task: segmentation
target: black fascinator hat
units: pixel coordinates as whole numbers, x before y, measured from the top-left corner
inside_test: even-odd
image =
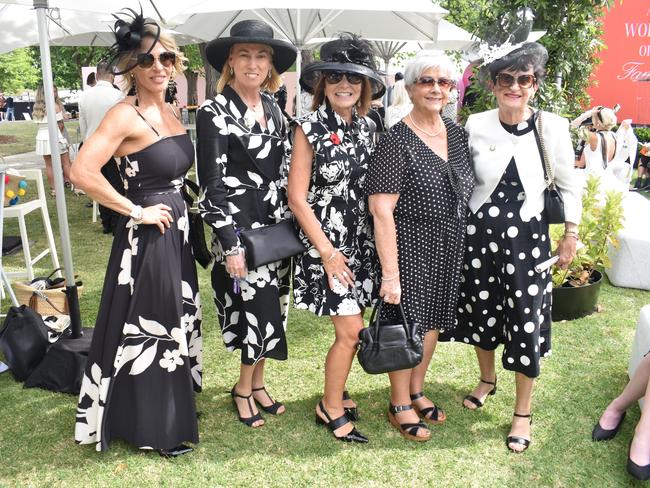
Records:
[[[377,69],[375,62],[375,52],[369,42],[352,33],[340,33],[338,38],[323,44],[320,50],[320,60],[309,65],[303,69],[300,79],[301,86],[310,93],[313,93],[314,87],[317,83],[321,73],[325,71],[339,71],[363,75],[370,80],[372,88],[372,99],[379,99],[385,93],[385,85],[380,72]]]
[[[231,47],[236,44],[242,43],[261,44],[270,46],[273,51],[272,58],[273,66],[278,73],[283,73],[293,65],[296,60],[298,50],[294,45],[287,41],[274,38],[273,29],[265,22],[253,19],[240,21],[231,27],[229,37],[218,38],[209,42],[206,47],[206,56],[211,65],[219,72],[221,72],[229,56]]]
[[[148,54],[153,49],[159,38],[161,30],[159,25],[152,19],[144,17],[142,11],[139,14],[130,8],[126,8],[112,16],[116,19],[113,30],[116,41],[111,47],[112,56],[110,63],[113,68],[113,74],[118,75],[125,74],[137,66],[137,60],[132,61],[123,69],[118,71],[114,68],[123,55],[138,48],[145,37],[152,37],[154,41],[147,52]],[[153,26],[153,29],[148,29],[147,26]]]

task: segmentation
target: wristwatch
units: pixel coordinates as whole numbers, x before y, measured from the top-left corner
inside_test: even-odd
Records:
[[[140,205],[135,205],[129,215],[133,220],[135,224],[140,224],[142,223],[143,215],[143,209]]]

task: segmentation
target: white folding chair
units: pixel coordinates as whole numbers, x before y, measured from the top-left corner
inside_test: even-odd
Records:
[[[54,270],[60,267],[48,211],[46,196],[41,169],[23,169],[19,171],[24,175],[26,180],[36,184],[37,198],[28,201],[4,208],[4,218],[17,218],[19,226],[25,263],[26,270],[22,271],[7,272],[8,277],[22,277],[27,276],[29,280],[34,279],[33,265],[49,254],[50,254]],[[25,217],[28,213],[40,209],[47,240],[49,246],[33,258],[32,258],[29,242]]]

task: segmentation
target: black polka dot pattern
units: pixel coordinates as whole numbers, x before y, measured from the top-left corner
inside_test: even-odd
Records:
[[[394,214],[396,223],[398,256],[403,305],[408,319],[418,322],[423,333],[433,329],[449,329],[454,327],[464,246],[466,206],[475,180],[470,165],[466,133],[464,129],[448,119],[444,119],[447,130],[448,162],[439,157],[403,122],[396,124],[380,142],[371,160],[367,180],[367,193],[400,193]],[[381,310],[387,317],[396,318],[397,307],[387,306]]]

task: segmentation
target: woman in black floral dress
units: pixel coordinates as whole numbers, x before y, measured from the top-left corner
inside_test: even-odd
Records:
[[[284,361],[287,357],[286,327],[290,285],[290,258],[251,269],[246,268],[244,252],[238,234],[241,229],[248,229],[280,222],[288,211],[284,190],[286,146],[286,123],[272,95],[268,93],[277,90],[282,82],[279,74],[289,68],[296,59],[296,48],[289,43],[274,39],[271,27],[261,21],[251,20],[237,23],[231,28],[230,37],[216,39],[208,44],[206,52],[209,61],[222,74],[217,87],[218,96],[202,104],[197,116],[197,146],[198,172],[202,196],[199,206],[203,218],[213,229],[213,250],[215,261],[212,271],[212,285],[224,342],[229,351],[241,349],[241,362],[239,379],[231,393],[241,421],[251,427],[260,427],[264,421],[255,403],[270,414],[282,414],[286,408],[273,400],[264,387],[264,367],[266,357]]]
[[[72,181],[94,199],[120,214],[106,273],[101,301],[77,408],[75,440],[82,444],[95,443],[97,450],[107,450],[112,439],[121,438],[140,448],[156,449],[164,456],[176,456],[193,450],[180,442],[198,442],[198,427],[193,393],[201,389],[201,313],[195,264],[188,239],[189,233],[187,210],[180,192],[184,176],[194,160],[192,142],[180,123],[177,111],[163,101],[169,77],[183,69],[182,56],[172,39],[160,33],[159,27],[151,21],[143,26],[143,19],[137,16],[131,24],[118,20],[117,66],[123,72],[129,72],[128,82],[137,85],[137,96],[130,97],[110,110],[96,132],[87,140],[75,161],[71,175]],[[102,175],[100,167],[114,155],[127,191],[125,197],[117,192]],[[136,35],[142,41],[133,46],[131,41]]]
[[[325,393],[316,410],[317,420],[329,426],[337,439],[350,442],[367,442],[367,438],[357,431],[349,421],[357,419],[356,406],[344,390],[363,322],[363,309],[371,305],[375,295],[376,255],[363,186],[369,157],[372,147],[372,135],[364,116],[369,109],[371,99],[381,97],[385,87],[375,69],[372,50],[366,41],[348,34],[321,46],[320,61],[307,67],[301,77],[301,83],[313,93],[313,112],[300,120],[295,134],[288,190],[289,204],[301,227],[301,236],[308,250],[295,261],[294,301],[297,308],[309,310],[318,315],[329,315],[335,327],[335,341],[328,353],[325,366]]]

